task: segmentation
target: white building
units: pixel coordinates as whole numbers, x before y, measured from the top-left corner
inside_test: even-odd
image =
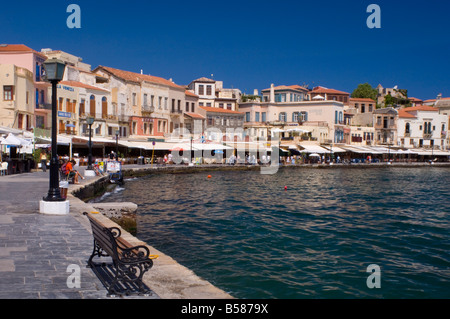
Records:
[[[188,86],[188,89],[199,97],[198,104],[199,102],[199,106],[220,108],[228,110],[237,111],[240,100],[242,95],[240,89],[228,88],[223,88],[223,81],[217,81],[204,77],[192,81]]]
[[[418,106],[400,109],[398,114],[397,129],[397,145],[407,148],[422,148],[446,149],[447,145],[448,115],[440,114],[438,108],[425,105],[420,105]]]

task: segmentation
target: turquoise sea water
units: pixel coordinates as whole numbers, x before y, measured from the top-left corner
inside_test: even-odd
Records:
[[[103,201],[132,201],[139,205],[138,237],[170,256],[216,286],[239,298],[273,298],[284,299],[307,298],[450,298],[450,169],[437,167],[407,168],[388,167],[367,169],[281,169],[276,175],[262,175],[256,171],[236,171],[167,175],[154,175],[127,181],[123,190],[107,197]],[[369,275],[367,266],[377,264],[381,270],[381,288],[368,288],[366,282]]]

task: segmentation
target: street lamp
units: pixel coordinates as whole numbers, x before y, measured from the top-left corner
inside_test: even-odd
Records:
[[[63,78],[65,70],[65,63],[55,58],[49,59],[43,63],[44,79],[52,84],[52,124],[51,135],[52,139],[51,146],[50,174],[49,181],[49,188],[48,193],[39,204],[40,213],[44,214],[61,215],[65,215],[69,213],[69,202],[61,196],[59,184],[59,174],[57,146],[57,85]]]
[[[192,157],[192,148],[193,140],[193,136],[191,136],[190,139],[190,160],[189,162],[191,166],[193,164]]]
[[[95,120],[94,117],[90,116],[86,118],[86,121],[89,126],[89,142],[88,147],[89,151],[88,158],[88,165],[86,170],[93,171],[92,164],[92,126]],[[89,173],[86,175],[91,176]]]
[[[55,59],[50,59],[43,63],[43,66],[45,70],[45,76],[47,81],[51,82],[52,86],[52,128],[51,132],[52,138],[51,152],[50,171],[49,191],[46,197],[44,197],[44,201],[51,202],[65,201],[65,199],[61,197],[59,185],[59,173],[57,147],[57,83],[63,79],[65,67],[65,63],[54,58]]]
[[[115,131],[116,141],[116,152],[115,156],[116,154],[115,158],[116,156],[116,161],[118,161],[118,139],[120,132],[121,131],[117,130]]]

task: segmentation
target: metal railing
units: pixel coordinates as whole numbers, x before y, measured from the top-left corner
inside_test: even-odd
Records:
[[[154,106],[149,105],[145,104],[143,104],[141,108],[142,113],[143,112],[146,112],[151,113],[155,111],[155,110]]]

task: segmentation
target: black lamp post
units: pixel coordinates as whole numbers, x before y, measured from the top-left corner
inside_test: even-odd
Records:
[[[116,139],[116,151],[115,158],[116,156],[116,161],[118,161],[118,139],[120,132],[121,131],[117,130],[115,131]]]
[[[52,202],[65,201],[65,199],[61,197],[59,185],[59,173],[57,147],[57,83],[63,79],[65,68],[65,63],[55,58],[51,59],[48,59],[43,65],[45,72],[45,77],[47,81],[51,82],[52,86],[52,132],[51,130],[52,137],[50,171],[49,191],[47,196],[42,199],[45,201]]]
[[[193,164],[191,163],[193,163],[192,158],[192,148],[193,140],[193,136],[191,136],[190,139],[190,159],[189,163]]]
[[[89,116],[86,120],[88,125],[89,125],[89,143],[88,147],[89,151],[88,158],[88,165],[86,169],[89,170],[93,170],[92,165],[92,126],[94,122],[94,117]]]

